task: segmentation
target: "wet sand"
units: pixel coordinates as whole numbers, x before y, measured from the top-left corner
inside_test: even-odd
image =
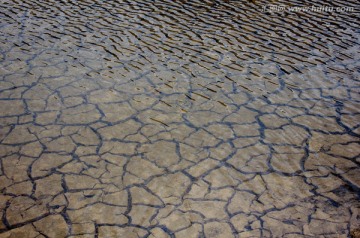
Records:
[[[81,237],[157,237],[195,238],[260,237],[350,237],[350,232],[360,227],[360,145],[360,85],[359,81],[360,59],[359,5],[357,1],[273,1],[177,0],[102,1],[6,0],[0,2],[0,170],[0,238]],[[297,6],[323,5],[354,7],[355,11],[339,12],[269,12],[266,4]]]

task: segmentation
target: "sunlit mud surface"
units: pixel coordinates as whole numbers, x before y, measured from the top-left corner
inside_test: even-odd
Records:
[[[26,238],[45,237],[162,237],[193,238],[202,237],[346,237],[359,226],[360,148],[360,88],[359,78],[360,60],[359,1],[274,1],[176,0],[100,1],[2,0],[0,7],[1,16],[0,55],[0,176],[0,237]],[[356,11],[338,12],[261,12],[266,3],[300,6],[323,5],[354,7]]]

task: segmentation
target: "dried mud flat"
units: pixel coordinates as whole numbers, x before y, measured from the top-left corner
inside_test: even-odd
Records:
[[[268,1],[221,1],[171,0],[108,1],[2,0],[0,4],[0,192],[0,238],[81,237],[174,237],[178,238],[217,237],[351,237],[360,226],[359,213],[360,162],[359,155],[360,89],[359,79],[360,59],[359,5],[357,1],[271,1],[272,4],[291,6],[322,5],[353,7],[355,11],[339,12],[263,12]]]

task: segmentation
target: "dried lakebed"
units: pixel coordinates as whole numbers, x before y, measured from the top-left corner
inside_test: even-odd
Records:
[[[359,79],[360,59],[359,5],[357,1],[282,1],[168,0],[108,1],[2,0],[0,4],[0,209],[0,238],[81,237],[162,237],[190,238],[207,237],[229,238],[234,237],[349,237],[360,225],[360,158],[360,95]],[[351,7],[354,11],[334,12],[274,10],[269,4],[290,6],[318,6]]]

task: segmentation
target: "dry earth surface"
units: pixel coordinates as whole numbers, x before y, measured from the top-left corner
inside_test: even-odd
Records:
[[[360,228],[360,139],[360,57],[359,4],[357,0],[337,1],[153,0],[0,0],[0,238],[70,237],[75,238],[106,237],[196,238],[265,237],[285,238],[310,237],[357,237],[355,229]],[[315,12],[267,11],[270,4],[292,6],[333,6],[354,7],[353,11],[335,12]]]

